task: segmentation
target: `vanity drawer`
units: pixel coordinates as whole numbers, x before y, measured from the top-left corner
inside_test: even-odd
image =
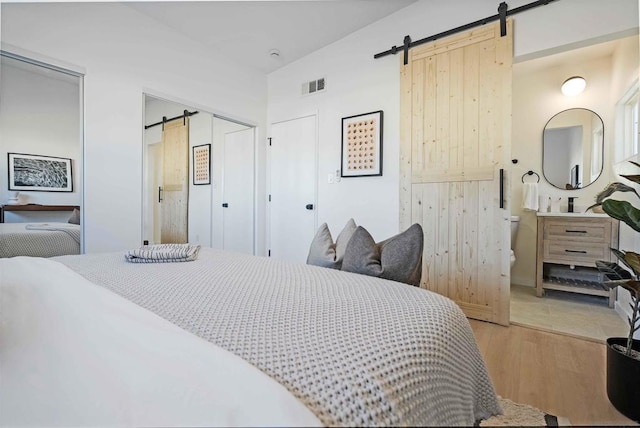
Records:
[[[609,243],[611,239],[611,222],[596,221],[592,222],[580,221],[550,220],[545,222],[544,233],[544,240],[552,240],[575,241],[597,243]]]
[[[611,261],[612,254],[608,244],[596,244],[585,242],[561,240],[549,240],[544,242],[543,257],[545,262],[575,264],[595,267],[596,260]]]

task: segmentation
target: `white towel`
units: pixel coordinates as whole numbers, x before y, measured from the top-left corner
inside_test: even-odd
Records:
[[[524,183],[523,188],[523,199],[522,206],[523,210],[533,211],[537,211],[539,206],[538,193],[538,183]]]
[[[126,261],[134,263],[152,263],[183,262],[197,260],[200,245],[180,244],[159,244],[157,245],[151,245],[143,246],[138,249],[128,251],[125,255]]]

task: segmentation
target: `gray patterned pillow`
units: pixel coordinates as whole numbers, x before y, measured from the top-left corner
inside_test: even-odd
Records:
[[[405,231],[377,244],[365,228],[359,226],[355,231],[346,249],[341,269],[345,271],[383,278],[416,286],[420,285],[422,270],[423,234],[421,226],[416,223]]]
[[[351,237],[356,229],[356,225],[353,219],[350,219],[338,236],[335,243],[334,243],[327,224],[323,223],[318,230],[311,244],[309,254],[307,260],[307,264],[336,269],[340,269],[347,245]]]

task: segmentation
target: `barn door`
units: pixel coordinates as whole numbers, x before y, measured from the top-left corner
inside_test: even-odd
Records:
[[[409,53],[409,63],[401,66],[401,146],[400,221],[402,230],[417,222],[423,226],[425,240],[421,286],[449,297],[458,303],[468,317],[507,325],[509,320],[509,301],[510,199],[508,182],[502,180],[500,170],[507,168],[510,154],[511,113],[512,26],[508,21],[507,36],[501,38],[499,24],[489,25],[412,49]]]
[[[188,223],[189,163],[188,155],[189,151],[189,119],[186,118],[165,123],[162,131],[163,167],[162,184],[159,190],[161,227],[160,238],[160,243],[188,243]]]

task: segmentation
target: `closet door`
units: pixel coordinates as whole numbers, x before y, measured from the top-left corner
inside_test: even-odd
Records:
[[[510,200],[508,182],[501,183],[500,170],[507,168],[510,154],[511,109],[512,28],[509,20],[506,37],[500,37],[499,22],[412,49],[409,53],[409,63],[401,66],[401,144],[400,223],[402,231],[414,223],[422,224],[424,232],[423,276],[421,286],[449,297],[458,303],[468,317],[507,325],[509,320],[509,260],[510,240],[509,236]],[[501,185],[505,191],[501,205]]]
[[[225,134],[224,144],[223,215],[223,249],[250,254],[254,254],[254,221],[253,217],[254,187],[254,127],[244,130]]]

